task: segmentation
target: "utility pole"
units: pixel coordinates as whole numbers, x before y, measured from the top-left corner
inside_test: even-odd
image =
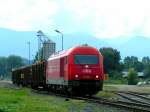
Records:
[[[61,34],[62,42],[62,51],[63,49],[63,33],[56,29],[57,30],[53,30],[56,32],[60,34]]]
[[[31,41],[27,42],[29,48],[28,48],[29,60],[29,65],[30,63],[30,42]]]

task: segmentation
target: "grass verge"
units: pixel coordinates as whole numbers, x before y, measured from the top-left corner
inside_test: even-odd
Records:
[[[31,93],[30,90],[25,88],[17,90],[15,89],[4,88],[0,88],[0,112],[70,112],[70,109],[72,109],[77,106],[76,111],[80,111],[84,106],[86,104],[82,103],[85,101],[81,101],[73,100],[65,101],[65,99],[47,95],[40,95]]]
[[[128,112],[126,111],[108,106],[102,105],[97,104],[84,101],[80,100],[73,100],[65,101],[65,99],[64,98],[47,95],[39,94],[31,92],[30,89],[24,88],[18,89],[2,88],[1,86],[0,91],[0,112]],[[109,97],[111,95],[107,94],[106,96],[106,93],[104,94],[101,93],[101,96],[105,97]]]

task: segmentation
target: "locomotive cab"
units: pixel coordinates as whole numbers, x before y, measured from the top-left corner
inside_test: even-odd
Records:
[[[79,93],[84,93],[94,94],[98,92],[100,90],[102,90],[104,76],[103,78],[103,58],[101,54],[100,54],[98,50],[92,47],[86,46],[82,46],[78,48],[74,48],[76,49],[72,50],[72,53],[70,53],[70,56],[67,56],[71,59],[68,59],[69,63],[69,77],[70,83],[69,83],[75,91],[79,91]]]

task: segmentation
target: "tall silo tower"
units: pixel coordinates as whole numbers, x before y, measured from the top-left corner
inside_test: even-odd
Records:
[[[56,45],[56,43],[51,40],[40,30],[37,32],[38,42],[38,59],[39,61],[43,60],[47,60],[50,55],[54,53],[55,53]]]
[[[43,54],[42,52],[43,56],[42,56],[44,60],[47,60],[51,54],[52,55],[54,52],[55,54],[56,44],[56,43],[49,39],[49,40],[43,42],[43,50],[42,48]]]

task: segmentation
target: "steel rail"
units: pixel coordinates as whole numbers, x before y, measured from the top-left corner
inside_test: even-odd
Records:
[[[140,103],[150,105],[150,103],[142,101],[137,100],[129,97],[124,94],[126,93],[115,93],[118,95],[122,97],[131,101]]]
[[[143,108],[143,105],[141,106],[137,105],[139,106],[135,105],[134,106],[129,104],[131,104],[130,102],[128,105],[128,103],[121,101],[124,103],[122,103],[119,101],[120,102],[105,99],[101,99],[89,98],[79,97],[75,97],[75,99],[84,100],[96,103],[107,105],[120,108],[123,108],[134,111],[135,112],[150,112],[150,111],[147,107],[147,110],[144,106]]]
[[[89,102],[96,103],[100,104],[107,105],[114,107],[125,109],[132,110],[130,111],[137,112],[150,112],[150,106],[145,104],[137,103],[122,101],[118,100],[120,101],[116,100],[110,100],[102,98],[94,97],[83,97],[73,96],[69,96],[62,94],[58,94],[51,92],[47,92],[36,90],[31,90],[34,92],[41,94],[52,95],[60,97],[63,97],[68,100],[70,99],[74,99],[87,101]]]

